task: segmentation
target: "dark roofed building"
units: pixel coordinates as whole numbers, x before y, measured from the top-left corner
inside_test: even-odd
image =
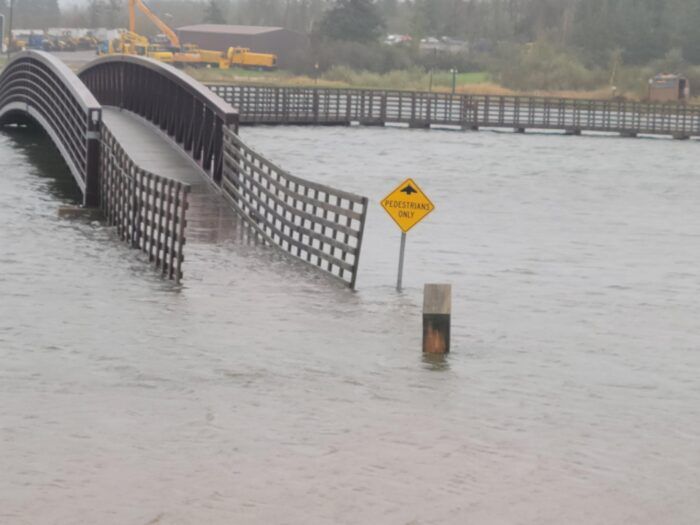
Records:
[[[278,55],[278,65],[282,68],[288,67],[296,56],[300,56],[309,52],[309,38],[305,35],[279,27],[229,25],[207,24],[185,26],[177,29],[178,36],[183,43],[196,45],[202,49],[225,51],[230,47],[242,47],[249,48],[252,52],[265,53],[272,53]]]

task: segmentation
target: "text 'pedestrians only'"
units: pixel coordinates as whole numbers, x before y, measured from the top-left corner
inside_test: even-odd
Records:
[[[434,210],[434,205],[415,182],[411,179],[408,179],[402,183],[385,198],[382,201],[382,206],[392,218],[403,232],[407,232],[430,213]]]

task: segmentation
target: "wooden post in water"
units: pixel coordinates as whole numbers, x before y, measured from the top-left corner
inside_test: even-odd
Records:
[[[450,346],[451,304],[451,284],[425,284],[424,289],[423,320],[423,352],[431,354],[445,354],[450,352]]]

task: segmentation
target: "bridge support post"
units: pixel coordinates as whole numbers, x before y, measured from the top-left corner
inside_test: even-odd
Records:
[[[94,109],[89,111],[88,116],[86,142],[85,187],[83,205],[87,207],[95,207],[99,205],[100,164],[101,118],[101,109]]]
[[[425,284],[424,289],[423,318],[423,352],[429,354],[444,354],[449,353],[450,349],[451,301],[451,284]]]
[[[478,103],[474,102],[470,96],[461,96],[461,113],[462,117],[461,128],[464,131],[468,130],[475,131],[479,131],[478,116]]]

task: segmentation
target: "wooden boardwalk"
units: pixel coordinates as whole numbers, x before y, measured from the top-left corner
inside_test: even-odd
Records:
[[[365,125],[404,124],[410,127],[453,126],[463,129],[508,128],[520,133],[529,129],[560,130],[570,134],[589,132],[617,133],[624,136],[661,135],[683,140],[700,135],[700,107],[677,104],[660,104],[617,101],[566,99],[534,97],[457,95],[438,93],[396,91],[226,85],[210,85],[209,88],[240,111],[240,124],[291,124],[346,125],[354,122]]]
[[[166,175],[170,178],[186,183],[194,187],[205,185],[206,181],[198,168],[184,152],[159,132],[156,127],[132,113],[108,106],[103,106],[103,123],[108,129],[138,166],[153,173]]]
[[[204,171],[177,145],[155,126],[131,112],[103,105],[103,124],[137,166],[142,169],[189,185],[191,189],[188,199],[187,224],[187,239],[192,242],[217,242],[231,237],[238,219],[231,207],[212,184]]]
[[[238,137],[238,112],[209,89],[173,67],[145,57],[127,55],[100,57],[83,68],[77,75],[53,55],[38,51],[18,52],[0,74],[0,126],[38,124],[49,135],[69,167],[83,194],[83,206],[100,207],[108,225],[115,227],[117,236],[131,247],[143,251],[161,274],[178,282],[182,277],[183,249],[187,241],[216,242],[240,233],[244,239],[260,239],[354,287],[357,272],[368,199],[291,175],[245,145]],[[228,161],[224,182],[224,136],[228,137],[226,154]],[[249,236],[240,225],[256,233]]]

